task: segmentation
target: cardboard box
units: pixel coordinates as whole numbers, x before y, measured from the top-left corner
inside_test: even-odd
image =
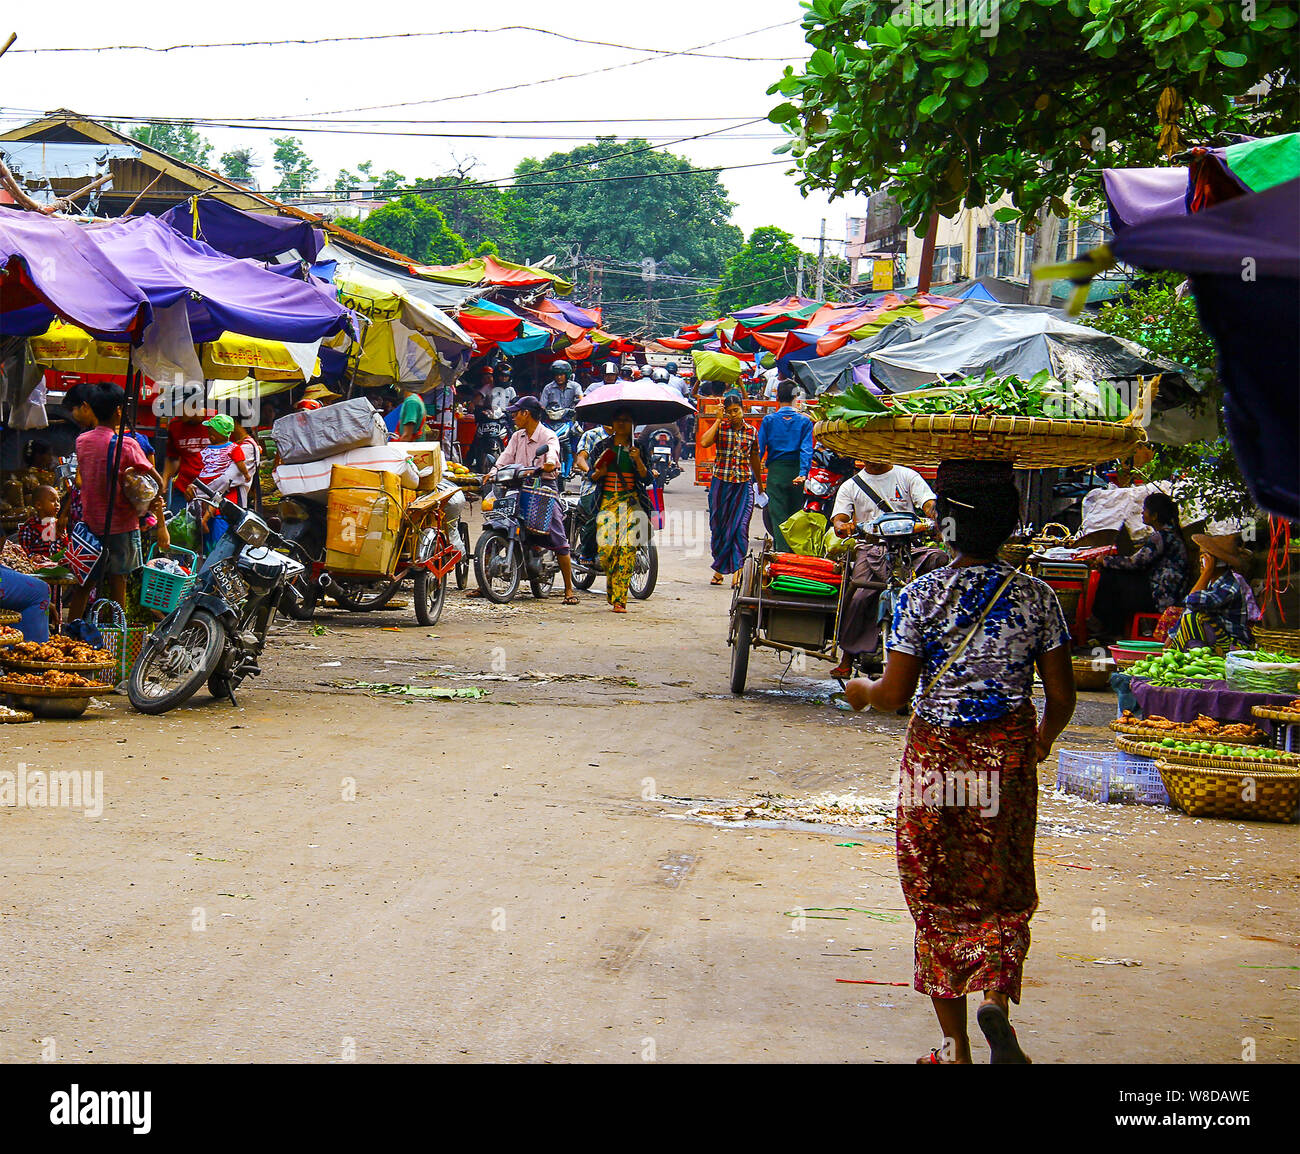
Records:
[[[328,496],[325,564],[330,570],[365,575],[387,576],[393,569],[401,526],[404,505],[401,488],[396,474],[389,472],[382,473],[345,466],[334,466]]]
[[[442,479],[444,468],[444,457],[440,442],[412,442],[401,445],[413,460],[418,470],[423,474],[426,469],[432,470],[427,474],[420,477],[417,487],[418,491],[423,492],[435,490]]]
[[[386,444],[355,449],[315,462],[277,466],[272,473],[281,495],[301,497],[322,502],[326,500],[330,484],[332,471],[335,466],[345,466],[386,473],[396,473],[403,468],[407,460],[406,446],[394,442]]]

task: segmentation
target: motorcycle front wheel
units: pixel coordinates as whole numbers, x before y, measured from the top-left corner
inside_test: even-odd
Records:
[[[168,643],[149,642],[132,668],[128,684],[128,697],[134,709],[145,714],[161,714],[183,704],[212,676],[226,643],[225,631],[215,617],[203,610],[196,610],[179,635]]]
[[[484,532],[480,537],[474,555],[474,566],[477,583],[483,594],[489,600],[498,604],[505,604],[512,600],[518,592],[522,576],[523,560],[520,549],[515,550],[513,561],[507,568],[505,558],[510,544],[503,535],[497,532]]]

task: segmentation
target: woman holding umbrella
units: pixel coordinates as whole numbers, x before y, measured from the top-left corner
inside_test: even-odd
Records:
[[[733,574],[733,586],[738,583],[748,545],[749,524],[761,475],[760,459],[756,436],[744,420],[744,398],[738,390],[732,390],[723,395],[723,417],[701,435],[701,447],[716,446],[708,502],[714,575],[709,584],[722,585],[725,573]]]
[[[606,576],[607,596],[613,613],[626,613],[627,598],[635,566],[637,547],[648,538],[650,503],[644,486],[649,471],[633,439],[634,421],[630,409],[624,408],[615,413],[612,420],[613,435],[594,447],[595,463],[589,475],[591,481],[599,486],[602,496],[596,522],[598,561]]]

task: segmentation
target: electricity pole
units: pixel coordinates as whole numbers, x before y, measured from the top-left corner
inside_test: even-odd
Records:
[[[816,271],[816,288],[815,297],[818,301],[823,299],[824,285],[825,257],[826,225],[826,218],[822,218],[820,231],[819,248]]]
[[[797,266],[797,273],[796,296],[802,298],[804,290],[804,259],[805,255],[801,250],[798,255]]]

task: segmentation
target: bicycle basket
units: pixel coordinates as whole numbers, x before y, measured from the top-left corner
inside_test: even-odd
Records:
[[[547,533],[550,529],[555,509],[560,501],[557,492],[547,486],[536,485],[522,487],[520,491],[519,510],[520,519],[528,531],[536,533]]]

